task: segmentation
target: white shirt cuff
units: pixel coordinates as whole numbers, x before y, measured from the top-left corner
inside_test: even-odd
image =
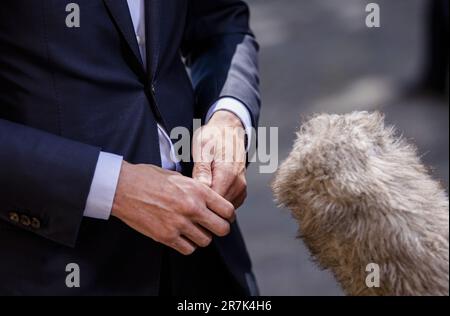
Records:
[[[211,118],[214,113],[220,110],[225,110],[231,112],[237,116],[241,121],[246,132],[248,141],[248,147],[250,146],[252,138],[252,123],[250,114],[248,109],[243,103],[236,99],[229,97],[223,97],[211,106],[207,113],[205,122],[207,123]]]
[[[123,157],[109,153],[101,152],[99,156],[88,196],[84,213],[84,216],[92,218],[105,220],[109,219],[111,213],[116,190],[118,182],[123,159]]]

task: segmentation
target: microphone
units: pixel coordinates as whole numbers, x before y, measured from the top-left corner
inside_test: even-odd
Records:
[[[277,172],[272,187],[276,200],[280,206],[289,208],[299,225],[299,235],[320,267],[331,270],[347,295],[402,295],[449,295],[449,202],[447,193],[440,184],[431,177],[427,169],[421,162],[415,147],[397,135],[395,128],[385,126],[383,114],[378,113],[355,112],[345,115],[316,115],[300,127],[292,151]]]

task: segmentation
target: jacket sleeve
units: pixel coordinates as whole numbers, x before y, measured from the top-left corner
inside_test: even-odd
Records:
[[[233,0],[189,0],[188,5],[188,12],[186,28],[182,52],[190,69],[192,81],[195,89],[197,103],[196,108],[196,116],[204,119],[207,112],[211,105],[222,97],[232,97],[242,102],[248,109],[252,118],[252,123],[255,128],[258,123],[260,108],[259,77],[258,66],[258,45],[249,27],[249,8],[243,1]]]
[[[98,148],[83,144],[5,120],[0,119],[0,221],[6,221],[16,226],[66,246],[74,246],[78,233],[91,183],[100,151]]]

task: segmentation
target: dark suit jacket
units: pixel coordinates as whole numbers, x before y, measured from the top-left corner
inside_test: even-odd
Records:
[[[123,155],[125,160],[134,163],[161,164],[156,124],[160,119],[168,130],[178,126],[192,128],[193,117],[203,118],[211,105],[220,97],[229,96],[239,100],[248,107],[255,125],[257,124],[260,104],[258,91],[257,46],[248,24],[249,14],[247,6],[239,0],[146,0],[148,72],[144,71],[126,0],[77,0],[81,10],[81,28],[69,28],[65,25],[67,0],[2,0],[0,12],[0,294],[144,294],[153,295],[158,293],[163,246],[137,233],[115,219],[104,221],[82,218],[99,152],[104,151]],[[231,236],[216,240],[214,244],[225,264],[242,288],[249,292],[248,281],[251,274],[251,265],[237,225],[233,225]],[[81,271],[81,289],[66,289],[66,265],[72,262],[79,264]],[[183,56],[192,76],[187,74]]]

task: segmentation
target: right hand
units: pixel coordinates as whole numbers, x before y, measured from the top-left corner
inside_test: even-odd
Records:
[[[235,219],[235,210],[232,204],[204,184],[175,172],[166,170],[152,165],[134,165],[123,161],[112,209],[112,215],[118,218],[133,229],[154,240],[170,247],[185,255],[192,254],[198,246],[205,247],[211,243],[213,234],[222,237],[227,235],[230,231],[230,223]]]

